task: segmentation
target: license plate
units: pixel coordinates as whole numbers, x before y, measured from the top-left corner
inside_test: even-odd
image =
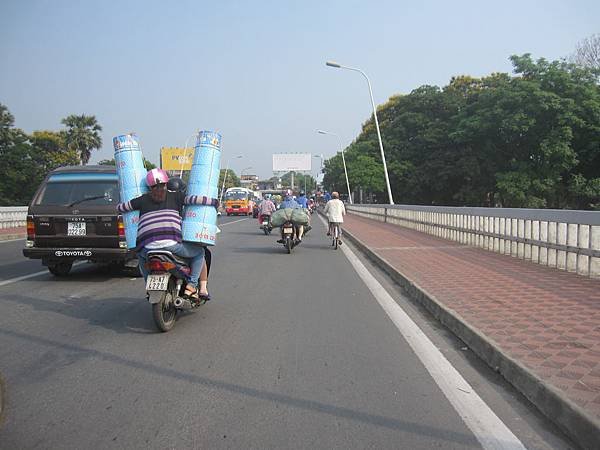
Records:
[[[84,222],[68,222],[67,227],[67,235],[70,236],[85,236],[86,234],[86,223]]]
[[[292,234],[293,232],[293,228],[287,228],[287,227],[283,229],[283,232],[286,234]]]
[[[163,291],[167,290],[168,281],[171,274],[163,274],[159,275],[155,274],[150,274],[147,279],[146,290],[149,291]]]

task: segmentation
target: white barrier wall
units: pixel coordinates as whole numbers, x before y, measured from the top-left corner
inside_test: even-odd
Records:
[[[401,205],[346,205],[347,210],[357,215],[409,228],[436,236],[544,265],[595,278],[600,278],[600,212],[567,210],[539,210],[529,209],[436,207]]]
[[[0,228],[10,228],[21,227],[26,226],[27,206],[18,206],[16,207],[0,207]]]

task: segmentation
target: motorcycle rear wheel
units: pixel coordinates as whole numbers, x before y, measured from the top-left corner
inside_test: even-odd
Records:
[[[288,237],[285,242],[286,249],[288,254],[291,254],[292,246],[293,246],[292,239]]]
[[[166,290],[163,294],[160,301],[158,303],[152,304],[152,310],[154,322],[160,331],[167,332],[171,330],[175,324],[177,311],[173,303],[173,295],[171,290]]]

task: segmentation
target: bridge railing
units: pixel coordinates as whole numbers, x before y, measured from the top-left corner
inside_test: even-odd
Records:
[[[404,205],[346,205],[347,210],[357,215],[405,227],[446,239],[477,247],[567,271],[594,278],[600,278],[600,212],[572,210],[554,210],[460,207],[447,207]]]
[[[26,226],[27,206],[16,206],[12,207],[0,207],[0,229],[20,227]]]

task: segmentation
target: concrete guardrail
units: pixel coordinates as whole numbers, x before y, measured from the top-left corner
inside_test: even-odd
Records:
[[[450,240],[527,260],[532,262],[594,278],[600,278],[600,212],[572,210],[553,210],[494,208],[421,206],[412,205],[346,205],[348,211],[357,215],[409,228]]]
[[[0,229],[21,227],[26,226],[27,206],[15,206],[13,207],[0,207]]]

